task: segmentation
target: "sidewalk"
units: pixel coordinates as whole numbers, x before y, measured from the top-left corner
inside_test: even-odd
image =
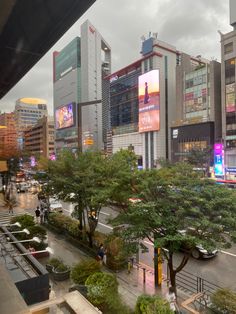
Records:
[[[115,274],[119,283],[119,292],[121,295],[124,302],[132,308],[134,308],[137,300],[138,296],[142,294],[151,294],[149,295],[157,294],[161,295],[165,297],[168,290],[167,283],[164,279],[162,285],[160,288],[155,289],[154,284],[154,275],[150,272],[146,271],[146,280],[144,284],[143,279],[143,269],[141,268],[138,269],[135,264],[130,273],[125,270],[120,271]],[[55,257],[61,258],[64,262],[70,266],[78,262],[87,257],[85,253],[71,244],[65,240],[63,236],[57,235],[47,230],[48,236],[48,242],[49,246],[53,249],[55,253]],[[60,296],[67,292],[68,292],[69,287],[73,285],[73,283],[70,279],[63,282],[51,282],[52,290],[50,297],[51,298]],[[41,264],[46,264],[47,259],[40,259]],[[103,271],[114,273],[105,267],[103,267]],[[183,300],[181,296],[179,296],[179,304]]]

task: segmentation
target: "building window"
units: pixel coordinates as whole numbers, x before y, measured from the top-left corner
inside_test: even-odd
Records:
[[[227,84],[225,85],[230,84],[235,82],[235,58],[225,61],[225,82]]]
[[[231,42],[225,45],[224,46],[224,54],[227,54],[233,52],[233,42]]]

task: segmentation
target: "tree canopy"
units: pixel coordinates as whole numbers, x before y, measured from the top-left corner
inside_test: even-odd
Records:
[[[167,260],[170,271],[171,286],[175,286],[175,276],[186,264],[196,245],[201,245],[206,249],[211,250],[214,248],[229,247],[231,243],[236,240],[235,234],[236,218],[236,194],[227,188],[215,184],[212,180],[200,178],[197,173],[193,171],[190,165],[181,163],[155,170],[147,170],[136,174],[136,178],[135,195],[140,201],[130,205],[128,210],[122,212],[112,223],[116,226],[123,225],[121,235],[132,248],[138,241],[147,238],[158,248],[166,248],[161,252]],[[174,254],[179,251],[181,247],[187,248],[179,265],[174,269],[173,260]]]

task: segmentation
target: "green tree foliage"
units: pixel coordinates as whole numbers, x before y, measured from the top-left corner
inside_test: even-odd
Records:
[[[135,310],[135,314],[173,314],[173,312],[170,308],[168,302],[159,296],[142,295],[138,297],[136,304]]]
[[[88,258],[90,259],[85,259],[80,262],[73,267],[71,273],[71,278],[74,282],[76,284],[81,284],[81,285],[85,284],[85,282],[90,275],[96,272],[99,272],[101,268],[101,265],[96,260],[92,259]]]
[[[76,156],[68,151],[64,151],[56,161],[49,162],[49,183],[48,188],[61,199],[65,201],[70,201],[76,204],[73,216],[79,219],[81,230],[85,225],[85,216],[87,217],[88,225],[88,234],[91,247],[92,245],[92,240],[97,224],[101,207],[106,204],[109,198],[108,177],[106,169],[108,161],[102,154],[92,152],[80,153]]]
[[[170,272],[170,278],[172,286],[176,286],[175,278],[177,273],[183,269],[196,246],[201,245],[205,248],[211,250],[217,247],[226,247],[230,246],[231,242],[236,240],[235,228],[236,226],[236,194],[227,188],[217,185],[210,180],[199,178],[190,165],[184,164],[178,164],[166,167],[157,170],[153,170],[140,172],[137,178],[136,193],[140,201],[129,206],[128,210],[120,214],[112,221],[115,226],[122,226],[120,236],[132,247],[140,240],[147,238],[153,243],[155,247],[168,249],[161,252],[167,260]],[[175,269],[174,264],[174,255],[182,247],[187,248],[179,265]],[[229,232],[226,237],[225,231]],[[186,232],[179,232],[184,229]]]
[[[199,149],[195,148],[190,151],[186,158],[188,163],[194,166],[195,167],[203,169],[205,168],[204,172],[203,170],[204,175],[206,175],[212,160],[213,159],[212,150],[209,146],[208,148],[203,149]]]
[[[108,171],[109,182],[110,196],[111,201],[115,202],[120,208],[127,209],[129,202],[129,198],[131,198],[135,192],[136,177],[137,169],[137,157],[132,151],[128,150],[121,150],[116,153],[109,159],[107,171]]]
[[[100,272],[93,274],[89,276],[85,283],[86,286],[88,291],[88,298],[91,302],[93,305],[98,306],[102,309],[104,309],[108,308],[111,310],[115,308],[118,295],[118,283],[116,277],[112,274]]]
[[[220,289],[213,294],[211,298],[212,305],[211,306],[214,312],[220,314],[220,313],[227,314],[236,314],[236,293],[228,289]]]

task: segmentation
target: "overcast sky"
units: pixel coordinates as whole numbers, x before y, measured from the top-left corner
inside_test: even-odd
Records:
[[[112,70],[113,72],[131,63],[140,58],[141,38],[142,35],[148,36],[149,32],[158,32],[159,39],[173,45],[179,50],[195,56],[200,55],[205,58],[211,59],[213,57],[220,61],[220,37],[217,30],[220,30],[223,34],[232,30],[232,28],[229,24],[229,1],[215,0],[113,0],[97,0],[90,8],[67,32],[54,46],[25,76],[5,97],[0,100],[0,110],[9,112],[14,110],[16,100],[22,97],[37,97],[45,99],[48,104],[49,114],[52,114],[53,102],[52,61],[52,52],[55,50],[60,50],[72,40],[76,36],[80,36],[80,26],[87,18],[94,25],[111,47],[112,51]]]

